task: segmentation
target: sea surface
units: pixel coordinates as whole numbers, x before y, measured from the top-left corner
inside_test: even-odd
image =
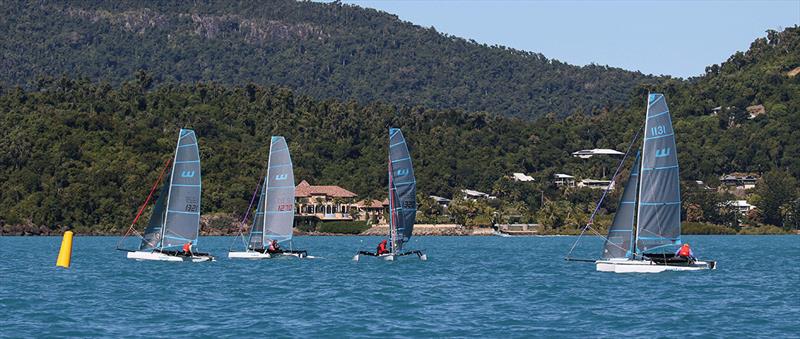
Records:
[[[212,263],[139,262],[125,259],[125,253],[114,249],[119,237],[75,237],[71,269],[55,268],[60,237],[0,237],[0,336],[5,337],[241,337],[609,337],[800,337],[800,236],[685,236],[697,256],[719,261],[716,271],[621,274],[596,272],[593,264],[562,260],[577,237],[415,237],[410,246],[426,250],[429,260],[424,263],[411,256],[394,263],[374,260],[352,261],[353,254],[360,248],[373,250],[379,237],[296,237],[293,245],[321,258],[306,261],[294,258],[253,261],[235,261],[225,258],[233,237],[201,237],[198,247],[219,257]],[[576,257],[597,257],[602,240],[584,236],[575,252]]]

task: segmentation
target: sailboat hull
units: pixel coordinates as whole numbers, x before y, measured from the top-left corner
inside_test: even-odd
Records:
[[[305,251],[301,252],[300,251],[294,252],[272,253],[264,253],[256,251],[249,251],[245,252],[228,252],[228,259],[249,259],[253,260],[264,259],[275,259],[285,257],[289,258],[293,257],[300,258],[306,258],[311,259],[316,257],[306,255]]]
[[[264,253],[253,251],[248,251],[244,252],[228,252],[228,259],[248,259],[252,260],[265,259],[271,259],[271,255],[268,253]]]
[[[694,271],[716,269],[716,261],[695,261],[689,264],[669,264],[657,263],[650,260],[620,260],[610,259],[608,260],[600,260],[596,261],[596,270],[602,272],[627,273],[658,273],[668,271]]]
[[[420,251],[411,251],[413,252],[408,252],[401,254],[393,254],[391,253],[378,255],[370,254],[363,254],[367,252],[356,254],[353,258],[354,261],[360,261],[362,258],[367,257],[374,258],[386,261],[394,261],[400,258],[405,257],[412,257],[411,254],[415,254],[418,259],[422,261],[427,261],[427,255]]]
[[[172,255],[158,252],[138,251],[132,252],[127,252],[127,259],[133,259],[139,261],[159,261],[182,262],[186,261],[191,262],[199,262],[214,261],[213,256],[207,255],[200,255],[184,256]]]

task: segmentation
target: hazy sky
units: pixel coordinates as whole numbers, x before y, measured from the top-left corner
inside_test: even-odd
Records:
[[[593,63],[641,71],[648,74],[661,74],[683,77],[701,75],[707,66],[725,61],[733,52],[746,50],[754,39],[764,36],[767,29],[777,30],[800,24],[800,0],[724,1],[691,0],[677,1],[542,1],[468,1],[460,0],[440,1],[404,0],[360,1],[346,0],[342,2],[378,9],[398,15],[400,19],[425,27],[434,26],[438,31],[483,43],[503,45],[523,50],[541,53],[547,57],[578,65]]]

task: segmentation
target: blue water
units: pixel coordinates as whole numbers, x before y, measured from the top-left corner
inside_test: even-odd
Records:
[[[75,237],[72,267],[67,270],[54,267],[60,237],[0,237],[0,336],[25,337],[60,336],[97,337],[147,336],[152,337],[288,336],[311,337],[447,337],[604,336],[673,337],[692,335],[719,337],[797,337],[800,326],[800,236],[696,236],[687,238],[698,256],[719,260],[718,271],[622,274],[596,272],[592,264],[566,262],[562,259],[575,237],[417,237],[413,245],[428,251],[429,261],[407,260],[395,262],[368,260],[356,263],[350,259],[362,242],[371,250],[378,238],[356,237],[298,237],[295,243],[323,259],[301,260],[230,261],[225,256],[232,237],[201,237],[199,247],[221,257],[214,263],[182,263],[138,262],[125,259],[123,252],[113,251],[118,237]],[[599,253],[601,240],[584,238],[576,253],[582,257]]]

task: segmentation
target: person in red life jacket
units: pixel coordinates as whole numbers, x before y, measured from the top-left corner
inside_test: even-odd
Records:
[[[283,251],[280,248],[280,246],[276,240],[271,240],[270,245],[269,243],[268,253],[279,253]]]
[[[380,255],[384,254],[389,253],[388,249],[387,248],[387,239],[386,241],[385,239],[381,241],[377,247],[376,251],[376,255]]]
[[[677,256],[691,260],[695,259],[694,258],[692,251],[688,243],[684,243],[676,252],[676,256]]]
[[[192,254],[191,247],[192,247],[192,243],[191,241],[186,243],[183,246],[183,251],[184,255],[189,256],[193,255]]]

